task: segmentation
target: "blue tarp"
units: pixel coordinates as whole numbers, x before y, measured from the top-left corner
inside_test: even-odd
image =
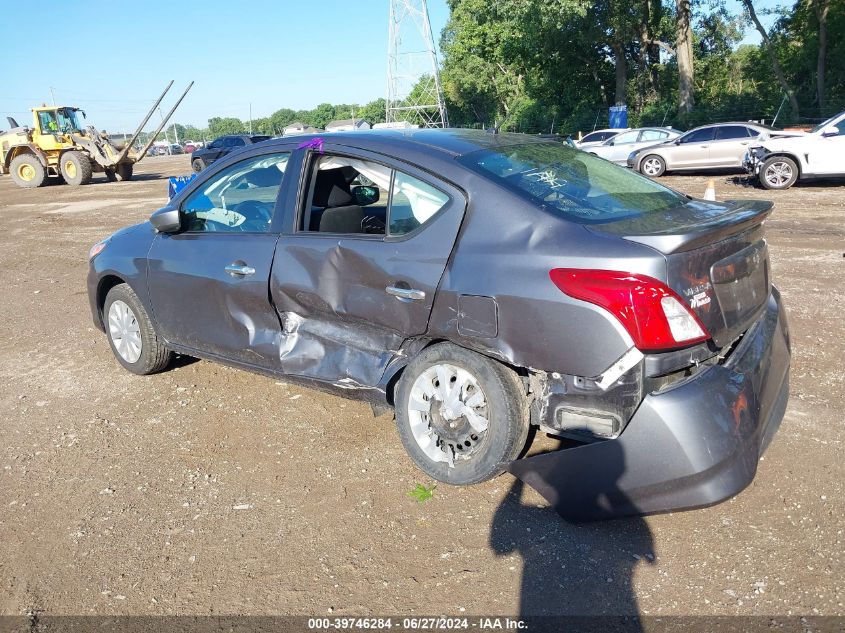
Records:
[[[170,200],[189,183],[196,177],[196,173],[189,176],[184,176],[170,177],[168,184],[168,196]]]
[[[627,106],[610,106],[609,123],[609,128],[627,128],[628,126]]]

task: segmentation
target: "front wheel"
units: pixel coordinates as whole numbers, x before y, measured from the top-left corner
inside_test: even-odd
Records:
[[[507,463],[517,458],[525,444],[529,428],[526,400],[519,377],[509,368],[488,358],[448,343],[440,343],[427,348],[406,367],[398,385],[395,398],[397,426],[402,443],[415,464],[428,475],[439,481],[456,485],[474,484],[493,478],[502,472]]]
[[[157,335],[149,316],[136,294],[127,284],[120,284],[109,290],[104,303],[103,312],[109,343],[118,362],[129,371],[136,374],[145,375],[159,372],[169,364],[172,354]]]
[[[657,155],[649,155],[644,158],[640,165],[640,172],[645,175],[654,178],[662,176],[666,170],[666,164],[663,158]]]
[[[72,186],[79,186],[89,184],[92,178],[93,170],[90,159],[85,154],[71,149],[60,156],[60,172],[66,183]]]
[[[767,189],[774,190],[788,189],[797,181],[799,173],[798,167],[792,159],[782,156],[776,156],[768,159],[763,163],[759,173],[759,179],[762,186]]]

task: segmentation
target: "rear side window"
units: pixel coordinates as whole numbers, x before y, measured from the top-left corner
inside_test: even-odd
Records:
[[[258,136],[254,136],[250,137],[252,143],[257,143],[268,140],[272,137],[264,135],[260,135]]]
[[[644,142],[647,141],[654,141],[664,139],[669,136],[668,132],[655,130],[645,130],[641,132],[640,141]]]
[[[715,128],[706,128],[704,129],[696,130],[689,133],[681,138],[681,143],[697,143],[710,141],[714,140]]]
[[[638,135],[639,133],[635,131],[620,134],[615,136],[611,139],[614,144],[619,144],[632,143],[637,141]]]
[[[581,223],[601,223],[668,209],[684,204],[687,200],[684,196],[645,177],[587,153],[561,144],[532,143],[471,152],[458,158],[462,164],[544,208]]]
[[[744,126],[732,125],[728,125],[717,128],[715,139],[718,140],[744,139],[749,138],[749,128]]]
[[[430,221],[450,199],[446,194],[414,177],[373,161],[344,156],[325,155],[316,159],[312,166],[306,202],[303,209],[299,230],[309,232],[401,236],[408,234]]]

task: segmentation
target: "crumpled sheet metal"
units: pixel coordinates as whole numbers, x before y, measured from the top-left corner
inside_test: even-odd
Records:
[[[353,327],[306,319],[292,312],[285,312],[280,315],[282,323],[282,335],[279,344],[280,369],[286,374],[306,376],[331,382],[337,387],[350,389],[377,388],[391,359],[398,354],[403,339],[398,333],[387,341],[384,329],[369,328],[365,325],[358,323]]]

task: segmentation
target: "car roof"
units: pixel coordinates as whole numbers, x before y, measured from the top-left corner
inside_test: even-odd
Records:
[[[530,143],[552,143],[556,142],[530,135],[511,133],[491,133],[480,130],[450,128],[444,129],[385,129],[307,134],[270,139],[262,142],[263,147],[269,144],[288,145],[294,143],[300,145],[318,137],[327,142],[380,152],[392,153],[410,145],[420,150],[446,154],[454,157],[480,150],[501,148]]]
[[[715,127],[728,126],[740,126],[751,127],[757,129],[771,130],[776,129],[769,126],[759,124],[746,121],[730,121],[726,122],[712,123],[692,128],[690,131]]]

